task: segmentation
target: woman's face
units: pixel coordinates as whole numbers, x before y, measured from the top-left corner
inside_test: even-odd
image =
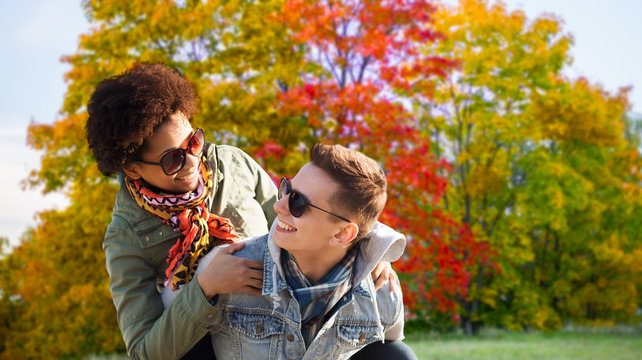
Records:
[[[195,190],[198,187],[200,159],[193,155],[187,152],[185,163],[182,169],[175,174],[171,175],[166,175],[161,166],[141,163],[136,162],[130,165],[125,169],[125,173],[133,179],[143,179],[149,184],[166,192],[178,194]],[[178,112],[171,116],[169,120],[163,123],[146,142],[146,149],[142,154],[140,160],[151,162],[160,162],[163,155],[177,148],[186,148],[188,140],[193,135],[193,130],[187,118],[182,113]]]

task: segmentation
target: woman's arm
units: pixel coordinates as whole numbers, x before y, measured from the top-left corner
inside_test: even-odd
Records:
[[[177,359],[191,349],[208,331],[208,327],[215,319],[217,315],[206,299],[196,281],[190,282],[172,304],[165,311],[156,286],[156,275],[155,270],[148,260],[144,251],[132,239],[137,235],[132,231],[112,231],[108,228],[103,245],[106,256],[107,269],[110,277],[110,289],[117,314],[118,323],[130,357],[134,359]]]

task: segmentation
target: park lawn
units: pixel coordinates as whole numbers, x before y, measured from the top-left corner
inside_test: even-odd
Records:
[[[638,330],[621,332],[598,331],[592,330],[564,330],[553,333],[535,332],[511,332],[491,329],[482,331],[480,335],[472,337],[462,335],[414,332],[407,334],[405,341],[415,352],[419,360],[579,360],[642,360],[642,331]],[[83,360],[125,360],[129,358],[125,355],[112,354],[100,356],[88,356]]]
[[[559,331],[554,333],[532,332],[505,332],[494,330],[475,337],[468,337],[461,335],[447,335],[420,333],[414,333],[408,334],[405,341],[415,352],[419,360],[529,360],[533,359],[558,360],[572,359],[577,360],[637,360],[642,359],[642,332],[619,333],[576,331]]]

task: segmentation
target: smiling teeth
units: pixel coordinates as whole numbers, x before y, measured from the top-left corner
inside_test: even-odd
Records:
[[[296,229],[280,221],[278,222],[278,226],[285,230],[290,231],[292,231]]]
[[[177,177],[178,180],[187,180],[193,178],[194,174],[195,175],[193,172],[192,174],[182,177]]]

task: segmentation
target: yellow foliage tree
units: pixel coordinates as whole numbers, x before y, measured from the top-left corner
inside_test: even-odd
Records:
[[[278,0],[257,2],[235,1],[174,1],[84,0],[82,4],[91,26],[87,33],[80,35],[77,53],[63,58],[72,68],[65,76],[68,86],[59,118],[51,124],[33,124],[28,131],[28,144],[43,153],[40,169],[32,172],[29,181],[32,186],[41,186],[44,192],[64,191],[72,203],[67,209],[40,213],[38,225],[30,236],[6,259],[0,261],[8,272],[3,283],[0,312],[2,339],[0,358],[17,359],[71,358],[93,353],[125,351],[109,292],[101,241],[110,218],[116,189],[115,179],[102,176],[96,166],[85,141],[86,103],[99,80],[125,71],[137,62],[162,62],[177,69],[193,82],[201,98],[199,111],[192,122],[205,130],[209,141],[235,144],[251,151],[269,138],[280,138],[282,147],[294,149],[306,132],[294,123],[284,123],[272,106],[277,93],[285,83],[295,83],[302,56],[287,40],[286,29],[275,17],[283,2]],[[284,161],[271,164],[272,168],[286,174],[299,163]]]

